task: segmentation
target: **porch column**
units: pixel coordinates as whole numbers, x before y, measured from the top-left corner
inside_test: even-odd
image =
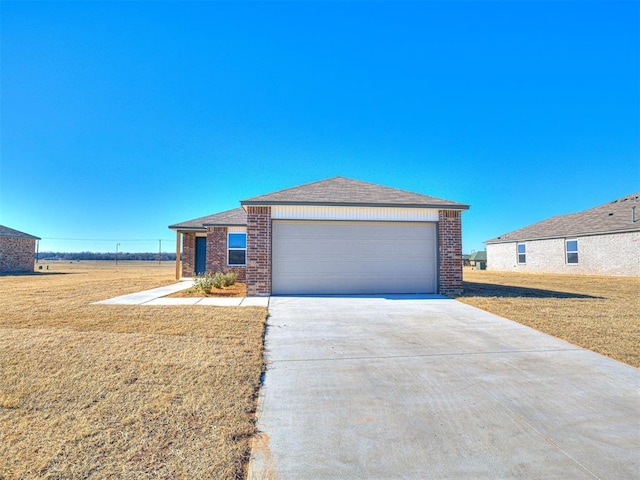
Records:
[[[175,276],[176,280],[180,280],[181,278],[181,262],[180,258],[181,242],[181,233],[178,231],[176,231],[176,265]]]

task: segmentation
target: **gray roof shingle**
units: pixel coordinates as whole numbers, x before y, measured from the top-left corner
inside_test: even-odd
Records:
[[[247,222],[247,215],[244,209],[242,207],[230,210],[207,216],[172,225],[169,226],[170,229],[179,230],[204,230],[208,226],[244,226]]]
[[[342,177],[336,177],[266,194],[241,201],[242,206],[255,205],[301,205],[374,206],[433,208],[442,208],[462,210],[469,209],[467,205],[443,199]]]
[[[464,210],[470,207],[467,205],[438,198],[342,177],[336,177],[329,179],[303,185],[255,197],[240,202],[242,206],[257,205],[301,205],[374,206],[428,208],[441,208],[457,210]],[[207,226],[244,226],[247,222],[247,214],[243,207],[171,225],[169,229],[180,230],[205,230]]]
[[[557,216],[544,220],[486,241],[484,243],[489,244],[563,237],[630,231],[640,230],[640,193],[635,193],[590,209],[575,213]],[[635,214],[636,221],[632,223],[632,207],[637,207]]]
[[[15,230],[5,226],[0,225],[0,237],[19,238],[23,238],[36,240],[40,240],[40,238],[26,233]]]

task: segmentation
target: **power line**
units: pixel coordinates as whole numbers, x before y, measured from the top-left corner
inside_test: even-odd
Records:
[[[110,239],[91,239],[73,238],[51,237],[42,237],[42,240],[53,240],[72,241],[111,242],[149,242],[168,241],[172,241],[172,239],[161,239],[157,238],[147,239],[128,239],[124,238]]]

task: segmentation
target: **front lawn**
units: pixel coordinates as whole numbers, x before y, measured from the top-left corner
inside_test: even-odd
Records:
[[[262,341],[267,309],[179,306],[163,307],[90,304],[96,301],[175,282],[172,264],[165,265],[92,262],[75,264],[52,264],[45,274],[0,277],[0,475],[0,479],[59,478],[197,478],[234,479],[243,478],[249,453],[249,440],[254,431],[254,410],[263,366]]]
[[[640,368],[640,282],[639,278],[509,273],[464,269],[465,293],[458,300],[532,327],[536,329]]]

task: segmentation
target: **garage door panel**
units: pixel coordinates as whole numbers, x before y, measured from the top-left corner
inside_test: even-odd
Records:
[[[435,292],[435,225],[431,223],[355,222],[311,222],[275,220],[273,224],[272,279],[272,290],[274,294],[420,293]]]

